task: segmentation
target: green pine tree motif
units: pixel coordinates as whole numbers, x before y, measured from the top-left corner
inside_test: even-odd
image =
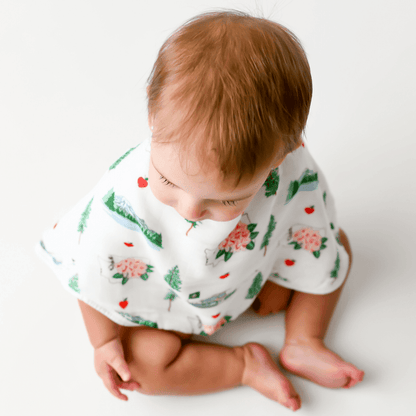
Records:
[[[271,215],[266,234],[264,236],[262,243],[260,247],[260,251],[263,247],[265,248],[264,255],[265,256],[266,255],[267,247],[269,244],[270,237],[272,236],[272,232],[273,232],[276,226],[276,223],[273,215]]]
[[[87,225],[86,223],[91,211],[91,207],[94,197],[90,200],[90,201],[85,209],[81,215],[81,218],[78,227],[77,231],[80,232],[79,241],[80,244],[80,239],[83,232],[84,232]]]
[[[169,300],[169,306],[168,310],[170,313],[171,306],[171,302],[176,299],[177,295],[172,291],[170,290],[167,294],[165,298],[163,299],[168,300]]]
[[[332,278],[336,278],[338,277],[338,273],[340,268],[340,258],[338,250],[337,251],[337,257],[335,262],[335,266],[333,270],[332,270],[330,275]]]
[[[323,199],[326,206],[326,197],[327,195],[326,190],[323,194]]]
[[[197,224],[197,222],[192,221],[185,219],[186,222],[187,220],[187,222],[192,224],[190,228],[188,230],[187,229],[186,236],[188,236],[188,234],[192,228],[196,228]],[[197,221],[200,223],[201,223],[201,221]]]
[[[337,232],[336,236],[336,240],[338,244],[342,246],[343,244],[341,243],[340,236],[339,232]]]
[[[112,211],[135,224],[137,224],[144,235],[148,240],[158,247],[162,248],[162,238],[161,234],[149,229],[145,221],[140,218],[136,216],[132,216],[131,214],[115,203],[115,195],[113,188],[103,197],[103,201],[108,208]]]
[[[261,289],[261,283],[263,279],[262,276],[261,272],[259,272],[254,279],[252,284],[245,299],[252,299],[257,296]]]
[[[179,291],[181,290],[180,286],[182,283],[180,279],[178,266],[177,265],[170,269],[169,271],[164,277],[165,281],[174,289],[178,291]]]
[[[76,273],[69,281],[69,287],[78,293],[80,293],[80,290],[78,286],[78,276]]]
[[[133,147],[129,150],[115,162],[109,167],[109,170],[113,169],[125,158],[135,149],[140,145],[140,142],[137,146]]]
[[[306,169],[300,181],[296,180],[291,182],[289,186],[287,198],[285,204],[286,204],[296,195],[300,188],[302,186],[310,184],[314,182],[318,183],[318,173],[311,173],[312,171],[308,169]]]
[[[266,188],[265,194],[267,198],[273,195],[276,195],[278,188],[280,179],[279,174],[279,168],[277,167],[271,171],[268,177],[264,183],[263,186],[267,187]]]

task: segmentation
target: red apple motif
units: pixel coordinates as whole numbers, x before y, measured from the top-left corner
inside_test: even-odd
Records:
[[[133,247],[133,244],[131,243],[125,243],[127,242],[123,243],[128,247]]]
[[[225,274],[221,276],[220,275],[220,279],[224,279],[228,277],[229,275],[229,273],[228,273],[226,274]]]
[[[305,147],[304,143],[302,141],[302,147]]]
[[[286,265],[288,266],[292,266],[296,263],[295,262],[294,260],[286,259],[285,262]]]
[[[127,307],[128,303],[127,298],[125,300],[119,303],[119,306],[124,309]]]
[[[214,319],[220,316],[220,314],[218,314],[211,317],[214,318]]]
[[[140,188],[144,188],[148,186],[148,183],[146,179],[142,177],[139,177],[138,180],[138,185]]]
[[[314,211],[314,206],[309,207],[305,208],[305,211],[308,215],[313,213],[315,210]]]

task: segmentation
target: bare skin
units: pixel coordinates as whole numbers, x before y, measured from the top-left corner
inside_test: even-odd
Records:
[[[336,305],[346,280],[342,286],[334,292],[326,295],[314,295],[290,290],[270,283],[266,284],[258,296],[262,306],[256,312],[263,316],[273,311],[273,307],[278,309],[282,305],[273,306],[273,299],[277,298],[288,301],[286,313],[286,330],[285,343],[279,355],[279,361],[283,368],[294,374],[329,388],[349,388],[362,381],[364,373],[352,364],[347,362],[326,347],[323,341]],[[350,257],[349,274],[352,262],[352,254],[348,239],[344,232],[340,229],[340,240]]]
[[[243,385],[251,387],[267,397],[295,411],[301,407],[301,399],[289,380],[282,372],[265,347],[257,343],[248,343],[242,346],[230,347],[191,340],[191,334],[185,334],[175,331],[167,331],[145,327],[120,327],[120,337],[122,342],[126,360],[132,375],[131,379],[140,384],[138,391],[145,394],[160,395],[195,395],[224,390]],[[313,295],[292,291],[272,283],[266,283],[258,297],[262,307],[257,311],[260,316],[286,309],[286,336],[284,346],[279,355],[279,362],[287,371],[329,388],[350,388],[362,380],[364,373],[351,364],[345,361],[325,346],[323,340],[343,286],[328,295]],[[352,259],[352,255],[346,235],[340,230],[341,241]]]

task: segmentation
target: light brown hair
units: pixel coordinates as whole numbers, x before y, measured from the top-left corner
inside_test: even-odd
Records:
[[[181,150],[180,155],[187,155],[190,148],[194,147],[202,170],[212,150],[224,178],[235,178],[237,187],[242,177],[252,177],[256,172],[288,154],[299,146],[306,124],[312,96],[312,79],[306,55],[299,41],[293,33],[278,23],[262,18],[254,17],[240,11],[233,10],[203,13],[189,20],[175,31],[163,44],[148,80],[148,115],[154,118],[157,128],[153,134],[153,140],[159,143],[169,143],[178,140]],[[165,123],[166,110],[174,115]]]

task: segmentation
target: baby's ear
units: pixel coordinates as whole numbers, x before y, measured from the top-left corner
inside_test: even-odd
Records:
[[[153,130],[153,117],[149,115],[148,118],[148,124],[150,129]]]
[[[282,164],[287,155],[284,156],[284,157],[278,160],[273,163],[272,170],[276,169],[276,168]]]

